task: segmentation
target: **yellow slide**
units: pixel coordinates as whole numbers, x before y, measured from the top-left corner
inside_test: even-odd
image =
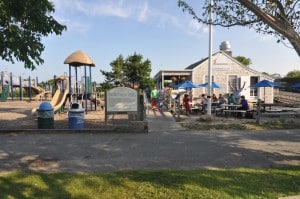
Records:
[[[67,96],[69,93],[69,77],[63,76],[59,76],[61,77],[56,78],[57,85],[57,89],[50,103],[52,106],[54,110],[54,112],[60,109],[65,101]],[[61,81],[64,81],[65,79],[64,89],[61,89]]]
[[[35,98],[37,101],[42,99],[46,97],[45,96],[49,95],[51,93],[48,91],[44,91],[46,90],[39,86],[32,86],[31,88],[36,91],[37,95],[36,94]]]
[[[50,102],[51,106],[52,104],[53,110],[54,112],[60,109],[65,101],[69,92],[69,78],[65,76],[61,76],[57,78],[56,77],[56,81],[57,89],[55,93]],[[65,81],[64,88],[63,90],[61,87],[61,81]],[[32,113],[33,115],[36,114],[37,108],[36,108],[32,110]]]

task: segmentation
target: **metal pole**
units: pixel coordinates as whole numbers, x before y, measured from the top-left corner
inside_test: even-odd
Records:
[[[20,99],[22,102],[23,98],[23,87],[22,80],[22,76],[19,77],[19,82],[20,86],[18,87],[20,87],[19,92],[20,90]]]
[[[32,87],[31,82],[31,78],[29,75],[28,79],[29,93],[30,101],[32,101]]]
[[[75,102],[78,102],[78,79],[77,74],[78,76],[77,71],[77,66],[75,66],[75,93],[76,91],[75,98]]]
[[[10,80],[11,92],[11,96],[12,102],[14,99],[14,92],[13,85],[14,87],[13,82],[13,76],[11,71],[10,76]]]
[[[87,79],[86,66],[84,66],[84,80],[85,78],[84,82],[85,86],[84,90],[84,94],[85,98],[84,97],[85,101],[85,111],[87,115]]]
[[[212,40],[213,40],[212,33],[212,29],[213,11],[213,0],[210,0],[210,7],[209,24],[209,55],[208,72],[208,85],[207,106],[207,114],[210,115],[211,115],[211,92],[212,74]]]
[[[69,105],[71,102],[71,98],[73,93],[72,92],[72,88],[71,75],[71,71],[72,73],[71,69],[71,65],[69,65]]]
[[[89,90],[90,88],[89,92],[91,93],[89,93],[90,97],[90,107],[92,111],[92,104],[93,98],[92,93],[93,95],[92,88],[92,77],[91,66],[89,66],[89,78],[90,76],[89,80],[90,78],[89,87],[90,87]],[[95,110],[96,108],[96,95],[95,97]]]

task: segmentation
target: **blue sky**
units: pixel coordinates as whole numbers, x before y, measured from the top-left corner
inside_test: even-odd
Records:
[[[177,6],[177,0],[53,0],[56,11],[53,16],[61,23],[67,25],[68,29],[60,36],[50,36],[44,39],[45,50],[42,55],[45,62],[34,71],[24,69],[22,62],[13,64],[0,61],[0,71],[6,71],[11,72],[15,75],[38,77],[40,82],[50,79],[55,75],[59,76],[68,71],[68,65],[63,64],[64,60],[72,53],[77,50],[82,50],[92,58],[96,65],[92,70],[93,81],[100,82],[104,80],[99,69],[111,71],[110,63],[120,55],[127,57],[135,53],[142,54],[144,59],[149,59],[152,64],[152,77],[160,70],[183,69],[189,65],[208,56],[208,47],[209,39],[208,26],[199,24],[187,13]],[[300,59],[295,51],[281,43],[276,43],[276,39],[270,36],[262,35],[243,27],[228,28],[213,27],[213,52],[217,52],[222,41],[229,41],[231,45],[233,56],[241,55],[251,59],[253,64],[249,67],[261,72],[266,72],[270,74],[277,73],[284,75],[293,70],[300,70]],[[191,5],[201,8],[204,1],[198,0],[187,0]],[[79,73],[83,73],[83,69]]]

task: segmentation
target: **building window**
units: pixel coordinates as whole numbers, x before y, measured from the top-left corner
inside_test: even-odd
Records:
[[[258,77],[256,76],[251,76],[250,79],[250,85],[253,85],[257,83],[258,81]],[[250,96],[257,96],[258,90],[257,88],[250,88]]]
[[[208,76],[206,74],[205,79],[205,83],[208,83]],[[212,83],[214,80],[214,76],[212,74]]]
[[[237,75],[229,75],[228,80],[234,89],[237,85],[238,89],[240,85],[239,84],[239,79]]]

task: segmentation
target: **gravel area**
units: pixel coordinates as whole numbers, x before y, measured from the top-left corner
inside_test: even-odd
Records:
[[[33,133],[29,131],[22,133],[11,130],[7,133],[0,133],[0,172],[4,172],[20,170],[24,171],[57,172],[61,171],[70,172],[84,172],[113,171],[143,169],[186,169],[209,168],[269,168],[287,166],[300,166],[300,137],[299,130],[237,131],[224,130],[212,132],[208,131],[184,130],[168,112],[150,111],[147,119],[149,123],[149,133],[127,133],[121,132],[99,133],[95,131],[71,132],[66,131]],[[0,102],[0,128],[13,129],[37,128],[36,116],[31,116],[31,109],[39,107],[39,102]],[[98,128],[104,121],[104,111],[92,111],[86,115],[86,125],[92,125],[92,121]],[[55,127],[67,127],[67,114],[57,114],[55,118]]]

